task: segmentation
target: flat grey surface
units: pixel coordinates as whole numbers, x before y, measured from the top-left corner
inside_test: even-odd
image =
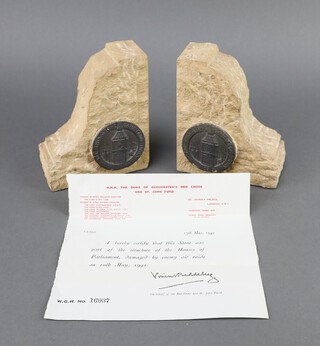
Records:
[[[75,1],[13,1],[1,0],[0,8],[0,238],[0,346],[7,346],[87,345],[190,346],[221,345],[318,346],[320,338],[320,310],[319,306],[320,268],[319,250],[320,246],[319,212],[320,208],[320,121],[319,117],[320,101],[320,5],[319,1],[273,1],[145,0]],[[261,270],[270,316],[270,320],[238,319],[224,319],[160,322],[61,322],[44,320],[43,316],[53,280],[66,225],[68,210],[67,191],[51,193],[44,179],[38,156],[38,144],[67,120],[71,113],[76,98],[77,77],[90,55],[103,48],[105,42],[133,38],[149,56],[150,75],[151,163],[148,173],[175,172],[175,60],[189,41],[216,42],[222,51],[236,57],[245,71],[250,89],[251,106],[257,118],[265,124],[278,130],[286,141],[287,158],[277,191],[252,187],[251,215],[260,259]]]

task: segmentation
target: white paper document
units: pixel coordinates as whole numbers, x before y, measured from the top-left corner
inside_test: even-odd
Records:
[[[85,175],[68,175],[69,193],[69,219],[53,286],[44,318],[62,320],[164,320],[239,317],[250,318],[269,318],[260,273],[257,252],[250,219],[250,174],[131,174]]]

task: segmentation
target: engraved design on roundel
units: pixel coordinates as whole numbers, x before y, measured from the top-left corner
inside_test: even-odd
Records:
[[[118,170],[129,166],[138,160],[144,151],[145,143],[145,138],[143,133],[139,127],[132,123],[123,121],[115,122],[108,125],[98,132],[93,142],[92,149],[92,154],[96,162],[103,168],[111,170]]]
[[[212,172],[221,172],[229,168],[236,158],[236,146],[231,136],[227,132],[212,124],[198,124],[188,129],[183,138],[182,145],[184,153],[188,160],[202,170]]]

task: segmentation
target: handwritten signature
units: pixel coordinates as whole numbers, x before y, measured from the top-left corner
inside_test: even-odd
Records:
[[[155,272],[157,273],[151,272],[150,272],[153,278],[156,279],[167,279],[188,278],[199,278],[198,280],[194,280],[183,282],[178,283],[167,286],[161,287],[158,289],[166,289],[174,287],[179,286],[196,283],[205,281],[206,280],[201,278],[206,278],[207,283],[211,284],[218,283],[219,281],[213,273],[207,272],[201,271],[203,272],[199,272],[193,271],[195,272],[185,272],[187,273],[179,272],[171,274],[163,273]]]

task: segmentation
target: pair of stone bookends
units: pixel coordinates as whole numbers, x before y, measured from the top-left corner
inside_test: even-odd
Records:
[[[106,44],[105,48],[91,57],[79,76],[77,100],[71,118],[60,128],[40,145],[40,157],[45,176],[51,190],[55,191],[67,188],[66,173],[125,173],[147,168],[149,161],[149,130],[148,63],[146,54],[132,41],[119,41]],[[253,115],[249,103],[249,91],[244,73],[236,59],[219,51],[217,45],[210,43],[190,43],[177,60],[177,171],[198,173],[211,172],[251,172],[251,184],[275,189],[284,164],[285,154],[284,142],[277,132],[261,124]]]

